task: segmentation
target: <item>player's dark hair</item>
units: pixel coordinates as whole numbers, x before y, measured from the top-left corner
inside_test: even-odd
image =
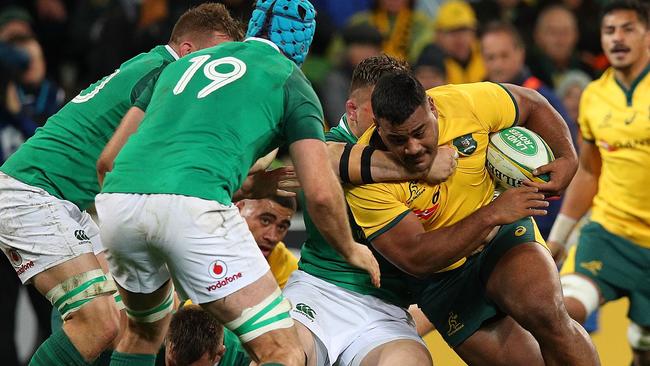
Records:
[[[402,73],[410,71],[408,63],[405,61],[400,60],[384,54],[382,55],[370,57],[365,59],[358,64],[354,70],[352,77],[350,88],[350,93],[361,88],[375,85],[382,76],[388,73]]]
[[[215,317],[197,305],[191,305],[182,307],[173,315],[167,335],[167,347],[171,347],[170,351],[177,365],[188,365],[198,360],[207,351],[211,358],[215,357],[218,351],[219,347],[223,342],[224,327]]]
[[[413,114],[415,110],[426,102],[426,91],[418,80],[408,73],[398,73],[396,74],[387,74],[380,79],[375,86],[371,100],[373,112],[376,119],[384,119],[393,125],[400,125]]]
[[[644,2],[636,0],[615,0],[606,4],[603,8],[601,12],[601,24],[604,17],[615,11],[620,10],[629,10],[634,11],[637,15],[638,20],[647,28],[650,24],[650,18],[648,5]]]
[[[176,23],[172,31],[170,42],[176,43],[181,42],[182,38],[189,35],[196,36],[200,36],[217,31],[223,33],[231,38],[235,41],[242,41],[244,34],[242,24],[231,16],[228,10],[223,4],[211,3],[205,3],[192,8],[183,13]]]
[[[287,197],[275,195],[271,196],[267,198],[277,203],[280,205],[293,211],[297,211],[297,203],[295,198],[293,197]]]
[[[512,24],[508,22],[498,21],[494,21],[487,24],[483,29],[481,33],[481,39],[486,36],[490,34],[499,33],[504,33],[510,36],[514,43],[517,48],[525,48],[525,45],[518,31]]]

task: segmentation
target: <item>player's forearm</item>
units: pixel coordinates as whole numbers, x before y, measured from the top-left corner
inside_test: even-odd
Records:
[[[349,224],[342,191],[339,185],[332,178],[334,185],[325,185],[317,192],[304,192],[307,199],[307,209],[315,224],[320,232],[327,241],[334,249],[345,257],[350,251],[351,247],[354,243]]]
[[[553,152],[556,158],[563,157],[569,159],[575,163],[577,169],[578,158],[572,142],[570,132],[565,122],[561,116],[550,104],[546,99],[537,92],[532,91],[525,95],[527,102],[528,112],[521,124],[527,128],[539,134],[549,146]]]
[[[598,190],[598,178],[583,168],[581,166],[566,191],[560,212],[561,213],[573,219],[578,220],[586,214],[592,206],[593,200]]]
[[[372,183],[369,181],[365,181],[363,171],[370,177],[372,182],[387,182],[420,179],[424,177],[425,172],[410,172],[403,167],[392,153],[378,150],[373,150],[369,158],[364,159],[363,156],[364,145],[355,145],[346,153],[346,143],[327,142],[330,161],[332,168],[339,180],[345,183],[359,184]],[[341,180],[341,174],[342,170],[348,177]],[[370,154],[367,150],[365,154]]]
[[[419,277],[431,275],[451,265],[461,259],[468,256],[483,244],[494,227],[498,225],[488,206],[478,210],[471,215],[453,225],[420,234],[417,238],[418,242],[416,248],[411,253],[411,267],[409,273]]]
[[[144,116],[144,111],[143,111],[137,107],[132,107],[127,112],[120,123],[114,134],[108,142],[99,157],[96,166],[99,182],[101,184],[106,173],[112,170],[114,160],[125,144],[130,136],[137,130]]]

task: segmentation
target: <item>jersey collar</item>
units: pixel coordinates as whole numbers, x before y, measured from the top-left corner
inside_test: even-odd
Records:
[[[269,40],[263,38],[255,37],[249,37],[245,39],[244,42],[246,42],[250,40],[256,41],[268,44],[279,52],[281,53],[281,52],[278,46],[274,43]]]
[[[626,97],[627,106],[631,106],[634,92],[639,83],[644,79],[650,70],[650,62],[631,84],[628,90],[614,75],[614,79],[617,85],[621,88],[624,93]]]
[[[176,53],[172,47],[167,44],[168,45],[165,45],[166,50],[167,50],[174,59],[174,60],[178,60],[179,58],[178,54]]]

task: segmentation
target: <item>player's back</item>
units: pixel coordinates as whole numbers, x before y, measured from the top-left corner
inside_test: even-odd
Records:
[[[228,205],[232,195],[243,181],[249,168],[256,159],[276,147],[293,134],[300,134],[300,131],[289,131],[285,122],[290,112],[290,96],[302,91],[313,94],[311,87],[300,70],[289,60],[281,54],[274,44],[264,40],[252,39],[245,42],[230,42],[194,53],[169,66],[160,76],[146,109],[146,115],[138,131],[133,135],[115,161],[114,168],[107,176],[103,192],[155,194],[177,194],[215,200]]]
[[[99,190],[96,171],[96,162],[105,145],[113,134],[121,119],[152,77],[157,76],[164,67],[175,59],[165,46],[157,46],[149,52],[141,54],[123,63],[116,71],[93,84],[83,91],[48,120],[44,127],[38,129],[35,135],[19,148],[0,169],[7,174],[29,185],[40,187],[56,197],[71,201],[82,209],[92,203]]]

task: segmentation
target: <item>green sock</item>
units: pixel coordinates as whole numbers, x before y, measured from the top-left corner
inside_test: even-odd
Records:
[[[90,365],[77,350],[63,330],[60,329],[53,332],[51,336],[44,342],[41,345],[37,350],[30,361],[29,366],[71,365],[72,366],[85,366]]]
[[[154,366],[156,359],[156,355],[146,354],[130,354],[114,351],[111,357],[111,361],[110,366]]]

